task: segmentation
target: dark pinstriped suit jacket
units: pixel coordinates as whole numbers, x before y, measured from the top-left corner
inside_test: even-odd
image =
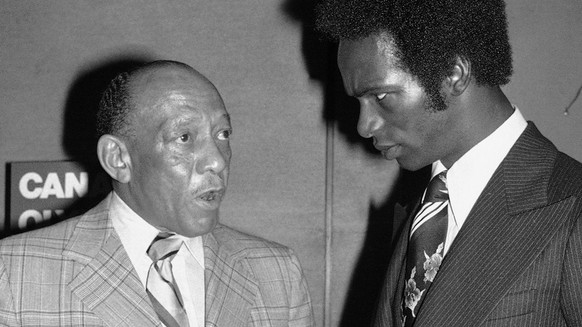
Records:
[[[143,286],[108,218],[109,197],[82,217],[68,219],[56,225],[5,239],[0,242],[0,326],[161,326]],[[314,326],[309,294],[301,268],[294,254],[284,246],[241,233],[219,224],[213,232],[203,236],[205,263],[206,304],[206,326],[294,326]]]
[[[552,143],[542,136],[531,121],[528,126],[494,174],[473,208],[443,262],[438,273],[421,306],[415,323],[415,327],[464,326],[582,326],[582,196],[582,164],[556,150]],[[411,217],[402,226],[389,267],[376,318],[376,326],[400,326],[406,248]]]

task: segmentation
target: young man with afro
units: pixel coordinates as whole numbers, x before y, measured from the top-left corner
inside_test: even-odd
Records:
[[[500,0],[328,0],[319,4],[317,10],[317,30],[339,43],[337,60],[346,92],[361,103],[357,130],[362,137],[373,139],[374,145],[387,160],[396,160],[402,168],[413,171],[431,165],[433,179],[408,216],[394,222],[397,232],[375,319],[375,326],[582,326],[582,165],[555,148],[504,94],[500,87],[508,83],[513,70],[504,1]]]

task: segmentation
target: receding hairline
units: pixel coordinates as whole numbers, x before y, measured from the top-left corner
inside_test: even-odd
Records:
[[[198,71],[190,66],[180,62],[163,60],[165,61],[157,61],[149,63],[131,72],[129,78],[129,91],[133,104],[141,94],[157,87],[162,87],[167,84],[171,85],[176,82],[188,84],[191,88],[199,90],[202,93],[214,93],[223,100],[217,88],[208,78]]]

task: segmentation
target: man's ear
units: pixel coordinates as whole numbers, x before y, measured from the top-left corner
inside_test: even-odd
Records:
[[[470,61],[466,58],[461,56],[457,56],[453,67],[449,76],[445,79],[444,83],[444,87],[448,90],[450,95],[456,96],[460,95],[466,90],[470,83],[472,75],[471,69],[471,65]]]
[[[131,177],[131,159],[126,145],[124,141],[118,137],[107,134],[101,136],[97,144],[97,154],[101,165],[106,172],[115,180],[121,183],[126,183],[130,181]]]

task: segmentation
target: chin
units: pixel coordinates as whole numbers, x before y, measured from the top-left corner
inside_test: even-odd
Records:
[[[180,232],[177,233],[187,237],[194,237],[201,236],[208,233],[212,232],[218,222],[218,214],[214,215],[210,215],[206,217],[200,218],[190,223],[185,226],[180,226],[182,227]]]
[[[427,166],[426,164],[417,163],[404,161],[404,160],[397,159],[397,161],[400,167],[406,170],[411,171],[416,171],[421,169]]]

